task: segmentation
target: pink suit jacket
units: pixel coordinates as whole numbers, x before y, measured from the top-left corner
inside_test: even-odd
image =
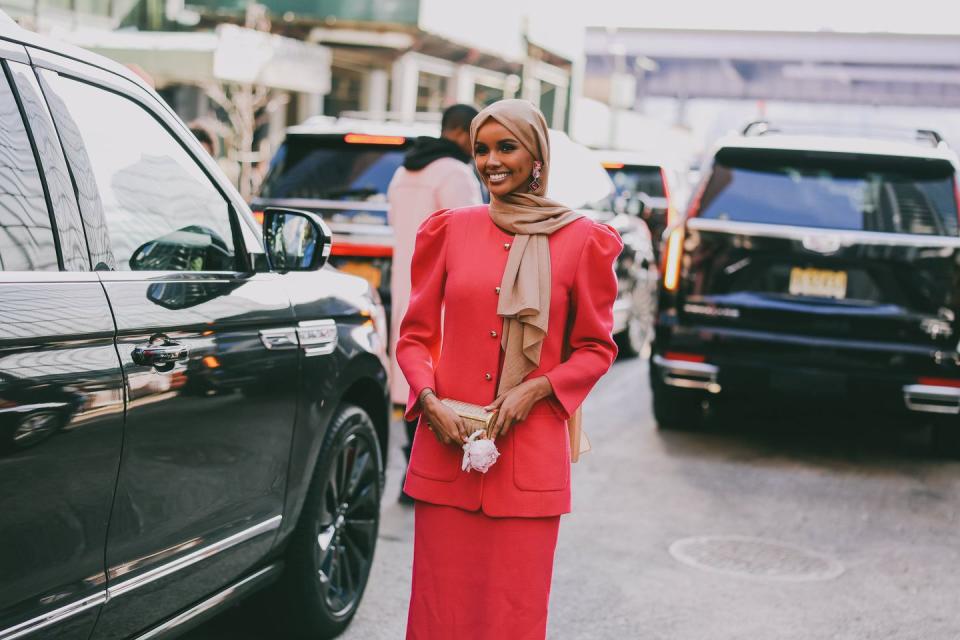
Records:
[[[611,337],[617,283],[613,265],[623,246],[618,234],[611,228],[582,217],[550,236],[552,287],[548,333],[542,348],[540,366],[528,378],[544,375],[550,380],[555,395],[535,405],[528,417],[495,442],[502,456],[486,474],[461,471],[462,451],[459,446],[441,444],[422,423],[416,429],[404,490],[417,500],[482,512],[493,517],[545,517],[570,512],[570,455],[566,421],[613,362],[618,351]],[[418,230],[411,271],[412,290],[396,349],[398,363],[411,387],[406,418],[418,417],[418,394],[428,386],[439,395],[485,406],[495,398],[501,354],[502,319],[496,313],[500,283],[513,237],[493,224],[484,205],[433,213]],[[569,334],[570,356],[562,362],[564,334]]]

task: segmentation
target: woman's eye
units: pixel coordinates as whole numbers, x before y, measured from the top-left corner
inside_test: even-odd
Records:
[[[478,155],[486,154],[487,150],[486,147],[482,146],[477,146],[479,147],[476,147],[474,152],[477,156]]]
[[[500,144],[500,148],[501,152],[509,152],[514,150],[515,149],[514,145],[506,143],[501,145]]]

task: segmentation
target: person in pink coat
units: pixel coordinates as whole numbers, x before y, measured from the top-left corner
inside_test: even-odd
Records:
[[[476,166],[491,195],[491,204],[435,212],[418,230],[411,271],[412,292],[397,344],[397,359],[410,387],[406,419],[419,418],[404,490],[416,500],[414,558],[407,640],[524,640],[545,638],[549,594],[560,515],[570,511],[570,447],[566,424],[618,353],[611,335],[617,286],[613,265],[623,246],[617,232],[545,197],[550,164],[547,127],[540,110],[524,100],[503,100],[485,108],[473,121],[471,132]],[[498,413],[489,433],[501,455],[486,473],[462,470],[463,444],[469,434],[463,420],[440,402],[441,397],[487,406]]]

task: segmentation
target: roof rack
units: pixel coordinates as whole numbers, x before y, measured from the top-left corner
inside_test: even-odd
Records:
[[[917,142],[926,144],[932,147],[948,147],[947,141],[934,129],[913,129],[871,125],[860,127],[843,124],[801,122],[773,123],[767,120],[757,120],[748,123],[742,130],[741,134],[745,136],[759,136],[771,134],[816,135],[837,136],[841,135]]]

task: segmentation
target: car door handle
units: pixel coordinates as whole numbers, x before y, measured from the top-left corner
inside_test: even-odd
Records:
[[[171,340],[165,336],[154,336],[147,344],[137,345],[133,350],[131,356],[136,364],[148,366],[156,366],[169,365],[188,358],[190,350],[185,346]]]

